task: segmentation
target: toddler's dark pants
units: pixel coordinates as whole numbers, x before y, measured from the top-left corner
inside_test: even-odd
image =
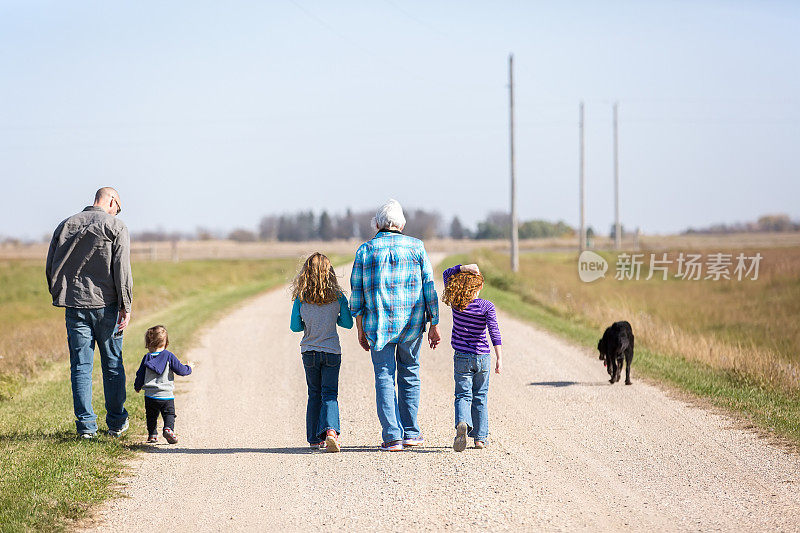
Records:
[[[158,399],[145,397],[145,404],[148,435],[157,435],[157,426],[159,414],[163,415],[164,427],[174,430],[174,423],[176,415],[175,410],[174,399]]]

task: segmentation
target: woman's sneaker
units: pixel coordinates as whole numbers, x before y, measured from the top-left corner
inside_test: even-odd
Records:
[[[329,430],[326,432],[326,436],[325,447],[327,452],[340,452],[340,446],[336,432],[333,430]]]
[[[178,442],[178,439],[173,430],[170,428],[165,427],[163,430],[162,434],[169,444],[174,444]]]
[[[148,436],[147,443],[157,443],[158,441],[158,436],[155,434]]]
[[[122,426],[122,427],[116,430],[109,429],[107,433],[111,437],[117,438],[121,436],[129,427],[129,421],[127,418]]]
[[[396,440],[387,443],[383,443],[379,446],[381,451],[401,451],[404,449],[402,440]]]
[[[421,437],[417,438],[413,438],[405,439],[402,442],[403,445],[409,447],[422,446],[425,440]]]
[[[486,446],[485,442],[480,440],[475,440],[474,445],[475,448],[478,449],[484,449]]]
[[[456,435],[454,439],[453,448],[456,452],[461,452],[465,450],[467,445],[467,436],[468,428],[467,424],[463,421],[458,423],[456,430]]]

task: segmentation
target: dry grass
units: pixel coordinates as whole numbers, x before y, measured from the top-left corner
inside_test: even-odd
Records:
[[[592,283],[582,283],[577,276],[577,253],[526,254],[522,257],[519,277],[508,275],[508,256],[492,252],[480,253],[477,258],[491,283],[508,286],[529,301],[543,306],[562,316],[587,321],[599,331],[615,320],[630,320],[635,331],[637,343],[657,352],[698,362],[776,387],[791,393],[800,392],[800,247],[759,249],[763,257],[758,280],[728,281],[644,280],[646,268],[640,280],[617,281],[613,278],[616,255],[604,252],[610,267],[606,278]],[[740,248],[727,251],[734,252],[744,251]]]
[[[0,380],[29,376],[46,363],[67,358],[67,348],[63,309],[52,307],[50,296],[47,291],[43,265],[40,261],[20,260],[0,261],[0,336],[3,340],[0,350]],[[134,320],[155,310],[169,307],[181,301],[201,294],[254,283],[259,283],[278,274],[284,282],[293,274],[294,259],[261,261],[250,260],[188,261],[179,263],[134,261]]]
[[[360,244],[361,240],[350,240],[295,242],[258,242],[244,243],[225,240],[194,241],[162,242],[132,242],[132,256],[135,261],[160,261],[214,259],[244,259],[289,258],[308,254],[319,250],[342,255],[352,255]],[[630,249],[666,250],[670,249],[701,250],[713,247],[734,248],[800,247],[800,232],[787,233],[750,233],[719,235],[643,235],[636,241],[633,236],[626,236],[623,240],[623,248]],[[481,249],[508,252],[509,246],[508,240],[475,240],[425,239],[425,245],[428,252],[462,253],[473,252]],[[12,259],[45,260],[48,243],[18,244],[0,243],[0,260]],[[577,237],[530,239],[520,241],[520,250],[525,251],[570,251],[577,247]],[[594,239],[594,246],[598,249],[610,249],[613,245],[613,239],[599,236]]]

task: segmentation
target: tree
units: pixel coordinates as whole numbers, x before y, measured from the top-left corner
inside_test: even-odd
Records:
[[[490,213],[484,221],[478,223],[478,227],[475,237],[477,239],[493,239],[510,238],[511,230],[511,226],[510,222],[511,218],[509,214],[505,212],[496,211]]]
[[[354,214],[355,227],[357,231],[357,237],[362,240],[367,240],[371,238],[375,235],[376,229],[372,223],[373,218],[375,213],[372,211],[361,211]]]
[[[458,217],[456,215],[451,221],[449,234],[452,239],[465,239],[466,235],[465,231]]]
[[[336,237],[340,239],[351,239],[355,233],[355,219],[351,209],[347,208],[345,215],[335,217],[334,222]]]
[[[277,239],[278,231],[278,217],[272,215],[267,216],[263,216],[259,223],[258,235],[261,240],[269,241],[273,241]]]
[[[300,212],[294,215],[282,215],[278,218],[277,229],[277,237],[279,241],[306,241],[318,238],[318,228],[315,224],[315,217],[311,210],[306,212]]]
[[[519,237],[523,239],[528,239],[558,237],[573,234],[575,230],[561,220],[555,223],[549,221],[537,219],[522,222],[519,226]]]
[[[243,228],[239,228],[234,230],[228,235],[228,239],[233,241],[242,242],[253,242],[257,240],[257,236],[254,232]]]
[[[418,209],[414,210],[409,210],[405,211],[406,225],[403,232],[408,235],[416,237],[423,240],[433,238],[440,234],[441,216],[436,212]]]
[[[211,240],[215,237],[212,231],[206,228],[198,227],[196,231],[196,235],[198,240],[205,241]]]
[[[336,235],[335,234],[333,223],[327,211],[323,211],[320,217],[319,221],[318,236],[320,240],[326,241],[330,241],[334,239]]]
[[[759,231],[770,232],[782,232],[791,231],[795,229],[793,224],[789,216],[785,214],[776,214],[774,215],[765,215],[760,217],[757,221],[757,226]]]

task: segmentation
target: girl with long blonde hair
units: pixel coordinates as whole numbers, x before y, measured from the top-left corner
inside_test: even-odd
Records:
[[[346,296],[339,283],[329,258],[320,253],[315,253],[307,258],[291,285],[293,304],[289,328],[295,332],[305,332],[300,344],[308,391],[308,399],[306,415],[307,441],[312,448],[335,452],[339,451],[340,420],[338,402],[338,380],[341,361],[341,348],[336,325],[349,329],[354,325]]]

